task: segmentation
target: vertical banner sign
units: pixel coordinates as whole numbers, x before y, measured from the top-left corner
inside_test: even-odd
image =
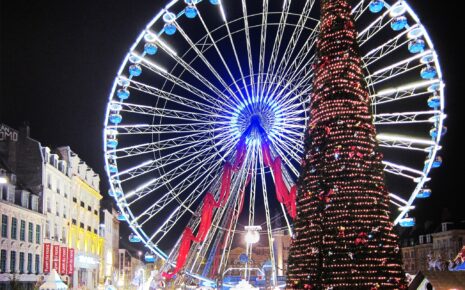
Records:
[[[53,245],[53,264],[52,268],[58,271],[59,271],[59,262],[60,254],[59,256],[60,246],[58,245]]]
[[[51,244],[49,243],[44,243],[43,260],[43,272],[45,273],[49,273],[50,271],[50,256]]]
[[[68,250],[68,268],[67,266],[68,275],[72,275],[74,272],[74,249],[70,248]]]
[[[68,248],[66,247],[61,247],[60,252],[60,274],[62,274],[63,275],[67,273],[67,268],[68,262],[67,258],[68,254]]]

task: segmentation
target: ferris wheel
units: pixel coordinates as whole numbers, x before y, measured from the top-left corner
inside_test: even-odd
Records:
[[[219,203],[211,209],[210,224],[200,242],[194,243],[188,249],[183,266],[183,274],[176,279],[197,279],[209,281],[224,269],[235,236],[245,234],[244,226],[263,225],[260,232],[271,245],[274,232],[286,229],[292,233],[292,195],[298,178],[305,131],[307,127],[313,63],[319,23],[319,1],[268,1],[173,0],[162,8],[139,35],[121,64],[110,94],[105,118],[104,141],[106,168],[111,188],[109,193],[116,201],[120,211],[118,218],[127,222],[133,232],[129,241],[144,244],[148,250],[147,260],[155,255],[167,261],[167,267],[175,266],[185,227],[201,232],[203,210],[207,194]],[[430,197],[428,185],[430,171],[441,165],[440,141],[446,130],[444,126],[444,85],[438,57],[427,31],[407,1],[353,0],[353,14],[356,24],[377,133],[377,139],[384,154],[384,169],[393,208],[394,223],[403,226],[414,226],[414,218],[408,213],[414,208],[416,199]],[[281,216],[285,222],[282,226],[275,226],[273,220]],[[270,260],[274,266],[274,249],[269,247]],[[219,256],[219,264],[213,261]]]

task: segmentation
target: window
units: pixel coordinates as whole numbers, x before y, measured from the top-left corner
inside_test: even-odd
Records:
[[[56,216],[59,216],[60,214],[59,210],[60,206],[59,208],[59,203],[60,202],[56,201]]]
[[[23,220],[21,220],[20,229],[20,239],[21,241],[25,241],[25,232],[26,222]]]
[[[59,239],[58,224],[55,223],[54,226],[54,240],[56,241],[60,240]]]
[[[1,250],[0,257],[0,273],[5,273],[6,271],[6,257],[7,253],[6,250]]]
[[[66,236],[66,229],[64,226],[62,229],[62,242],[65,243],[66,243],[66,239],[67,241]]]
[[[32,254],[30,253],[28,253],[28,257],[27,258],[28,261],[27,264],[28,262],[27,267],[27,273],[32,273],[33,266],[32,263],[33,259],[32,258]]]
[[[5,238],[7,238],[8,226],[8,216],[3,214],[2,215],[2,221],[1,236]]]
[[[17,218],[12,217],[14,218],[12,218],[11,233],[11,239],[17,239]]]
[[[10,271],[11,273],[15,273],[16,271],[16,251],[11,251],[10,254]]]
[[[8,186],[6,185],[2,185],[0,186],[1,198],[3,200],[7,200],[8,194]]]
[[[50,239],[50,222],[48,221],[46,221],[45,236],[45,238]]]
[[[84,223],[81,222],[80,224],[80,228],[84,229]]]
[[[81,208],[82,207],[85,208],[85,204],[82,200],[80,203]]]
[[[40,270],[40,255],[36,254],[35,257],[35,273],[38,274],[39,274]]]
[[[31,198],[31,209],[35,211],[38,211],[39,205],[39,199],[37,195],[32,195]]]
[[[36,225],[36,243],[39,244],[41,243],[41,227],[40,225]]]
[[[21,194],[21,206],[29,209],[29,193],[25,191],[22,191]]]
[[[50,213],[51,213],[51,202],[50,197],[47,197],[46,201],[47,207],[47,212]]]
[[[52,183],[50,174],[48,174],[47,177],[47,187],[50,189],[52,189]]]
[[[29,223],[28,226],[28,242],[33,243],[34,237],[33,235],[34,227],[33,223]]]
[[[19,255],[19,273],[24,273],[24,264],[25,262],[24,257],[25,259],[24,255],[24,252],[20,252]]]
[[[63,218],[67,218],[67,208],[65,204],[63,207]]]

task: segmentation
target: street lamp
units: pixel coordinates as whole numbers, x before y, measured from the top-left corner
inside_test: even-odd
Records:
[[[0,184],[4,184],[8,183],[8,179],[6,175],[7,174],[1,173],[0,174]]]
[[[245,229],[247,232],[245,236],[245,240],[248,245],[254,244],[259,242],[260,236],[259,231],[262,229],[261,226],[245,226]]]

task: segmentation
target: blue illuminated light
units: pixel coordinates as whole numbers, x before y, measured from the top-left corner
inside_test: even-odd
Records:
[[[125,89],[121,89],[117,90],[117,95],[119,99],[124,100],[128,99],[130,95],[130,94],[129,90]]]
[[[430,197],[432,192],[431,189],[424,188],[426,189],[423,189],[418,193],[417,198],[424,199],[424,198],[428,198]]]
[[[111,149],[115,149],[118,145],[118,140],[115,138],[111,138],[113,139],[107,139],[107,147]]]
[[[174,35],[176,32],[176,26],[173,24],[166,24],[164,27],[164,32],[168,35]]]
[[[185,9],[185,14],[187,18],[192,19],[196,17],[197,15],[197,9],[195,7],[191,6],[187,6]]]
[[[436,77],[437,75],[437,71],[435,67],[431,66],[428,66],[422,69],[420,74],[423,79],[432,79]]]
[[[142,71],[141,66],[137,64],[132,64],[134,65],[129,66],[129,74],[132,76],[136,77],[141,75]]]
[[[405,217],[407,218],[402,218],[399,223],[401,227],[411,227],[415,226],[415,222],[414,218]]]
[[[145,53],[149,54],[150,55],[155,55],[157,53],[158,49],[156,45],[152,43],[147,43],[144,45],[144,49]]]
[[[425,48],[425,44],[424,40],[420,39],[417,39],[410,41],[408,45],[408,49],[410,53],[414,54],[418,53],[423,52]]]
[[[122,119],[122,116],[119,114],[111,114],[109,117],[109,121],[114,124],[116,125],[120,123],[121,123]]]
[[[429,107],[435,109],[436,109],[440,106],[441,100],[440,102],[440,97],[438,96],[432,96],[428,99],[428,103],[427,101]]]
[[[404,16],[400,16],[393,18],[391,24],[391,28],[395,31],[399,31],[403,29],[407,26],[407,18]]]
[[[369,8],[370,12],[375,13],[379,13],[384,7],[384,1],[378,0],[374,0],[369,4]]]

